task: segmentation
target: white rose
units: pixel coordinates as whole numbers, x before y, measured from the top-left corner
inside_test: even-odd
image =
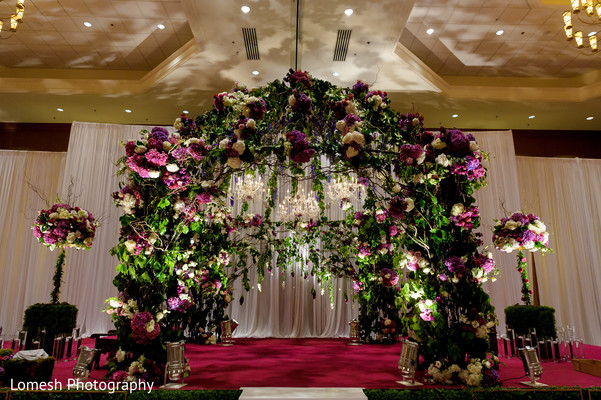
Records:
[[[336,128],[342,132],[344,132],[344,131],[346,127],[346,122],[343,120],[338,120],[336,124]]]
[[[118,363],[120,363],[124,361],[127,354],[126,352],[120,349],[116,352],[116,359]]]
[[[70,232],[67,236],[66,240],[68,241],[66,242],[71,244],[75,241],[76,237],[76,234],[74,232]]]
[[[470,374],[466,382],[467,385],[470,386],[477,386],[479,385],[482,378],[483,377],[479,374]]]
[[[289,96],[288,102],[291,107],[292,107],[296,104],[297,100],[295,96],[293,94]]]
[[[154,320],[150,320],[146,326],[146,331],[149,333],[153,331],[155,327],[155,322]]]
[[[233,169],[240,169],[242,165],[242,161],[237,157],[232,157],[227,159],[227,164]]]
[[[219,143],[219,147],[220,149],[224,149],[227,148],[228,142],[229,144],[229,139],[225,138],[227,139],[222,139]]]
[[[444,148],[447,146],[445,142],[443,142],[440,138],[436,138],[432,143],[432,145],[435,149],[439,150]]]
[[[470,151],[475,152],[477,152],[479,150],[479,146],[478,146],[477,142],[473,141],[470,141],[469,144]]]
[[[440,361],[436,361],[434,364],[435,367],[439,369],[442,367],[442,363]]]
[[[418,165],[422,163],[423,163],[423,160],[424,162],[426,156],[426,152],[424,151],[416,160],[416,161]]]
[[[464,213],[465,212],[465,208],[463,204],[461,203],[457,203],[452,206],[451,213],[452,216],[458,216]]]
[[[144,146],[142,145],[138,145],[134,148],[134,152],[137,154],[142,154],[146,152],[147,150],[148,149]]]
[[[250,129],[255,129],[256,125],[256,121],[255,120],[251,118],[250,120],[249,118],[246,124],[246,127]]]
[[[158,240],[158,234],[157,236],[154,232],[149,234],[147,241],[152,245]]]
[[[160,177],[160,171],[155,170],[151,170],[148,172],[149,178],[156,178]]]
[[[345,107],[345,112],[348,114],[357,114],[357,112],[356,105],[353,103],[355,102],[349,102]]]
[[[171,164],[167,164],[166,167],[167,171],[172,172],[176,172],[180,169],[178,165],[173,163],[169,163]]]
[[[522,225],[521,224],[519,221],[508,220],[504,226],[504,229],[514,230]]]
[[[491,364],[490,361],[486,360],[482,362],[482,364],[485,368],[489,369],[491,368]]]
[[[91,238],[85,238],[83,242],[85,246],[91,246],[91,245],[93,241],[93,239]]]
[[[354,133],[347,133],[343,138],[343,144],[349,144],[353,141]]]
[[[488,337],[488,330],[486,327],[486,325],[482,325],[478,327],[476,333],[476,337],[483,339],[484,339]]]
[[[345,154],[346,154],[347,158],[351,158],[359,154],[359,153],[356,149],[352,147],[348,147]]]
[[[136,243],[135,241],[130,239],[125,242],[124,243],[125,246],[127,251],[130,253],[134,253],[136,249]]]
[[[451,165],[451,163],[450,161],[445,154],[441,154],[436,157],[436,162],[440,165],[444,167],[447,167]]]
[[[394,185],[392,189],[394,191],[392,192],[399,193],[402,189],[401,187],[398,183]]]
[[[173,126],[176,130],[180,130],[183,126],[183,124],[181,120],[182,119],[178,117],[175,121],[173,125]]]
[[[246,148],[245,143],[242,141],[237,141],[232,145],[232,149],[235,151],[240,155],[242,155],[244,152]]]
[[[424,174],[420,173],[419,173],[415,175],[413,179],[413,183],[417,183],[416,184],[420,183],[424,183]]]
[[[164,141],[162,145],[164,151],[167,152],[171,149],[172,145],[170,142],[166,141]]]
[[[356,131],[354,132],[353,133],[353,140],[357,143],[362,147],[365,145],[365,139],[363,134],[357,131]]]
[[[410,198],[405,198],[404,200],[407,206],[406,210],[404,211],[408,212],[412,211],[414,208],[414,200]]]

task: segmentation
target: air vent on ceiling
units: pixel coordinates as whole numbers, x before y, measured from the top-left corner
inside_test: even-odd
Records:
[[[260,58],[258,45],[256,32],[256,28],[242,28],[242,30],[247,57],[248,60],[259,60]]]
[[[348,50],[349,43],[352,30],[338,30],[337,40],[335,45],[333,61],[345,61]]]

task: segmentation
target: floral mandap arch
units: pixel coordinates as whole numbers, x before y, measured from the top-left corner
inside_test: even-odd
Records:
[[[304,72],[291,70],[284,79],[251,91],[239,84],[232,92],[214,95],[214,109],[193,119],[183,115],[175,121],[173,134],[158,126],[125,144],[126,155],[117,164],[123,178],[122,190],[113,194],[114,202],[124,210],[119,243],[111,250],[120,260],[114,282],[120,296],[108,300],[107,310],[113,317],[121,348],[110,369],[114,379],[157,379],[165,365],[165,342],[187,339],[203,341],[217,333],[228,304],[233,301],[232,282],[240,278],[247,290],[251,288],[250,271],[256,269],[260,281],[266,269],[285,268],[293,259],[305,263],[304,276],[314,275],[326,288],[338,276],[352,280],[355,301],[360,305],[360,331],[363,341],[395,340],[401,334],[420,343],[420,352],[431,377],[438,381],[461,381],[470,385],[493,384],[498,380],[490,350],[489,335],[496,322],[494,310],[481,286],[496,270],[491,256],[478,252],[482,243],[473,230],[479,226],[478,208],[474,204],[473,192],[485,182],[484,153],[480,151],[473,136],[442,128],[436,135],[423,129],[423,118],[416,114],[400,114],[390,109],[386,92],[372,91],[360,80],[351,88],[339,88]],[[266,202],[264,214],[248,214],[249,203],[260,196]],[[344,217],[329,221],[324,209],[341,205]],[[231,212],[234,198],[241,205],[239,214]],[[234,193],[229,186],[232,179],[239,183]],[[306,255],[297,253],[299,247],[308,248]],[[263,179],[265,190],[256,184]]]

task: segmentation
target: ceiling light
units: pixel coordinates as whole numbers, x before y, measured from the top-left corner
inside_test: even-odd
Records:
[[[61,108],[57,108],[57,111],[61,112],[65,111]]]
[[[125,109],[126,114],[127,113],[131,113],[132,111],[129,109]]]
[[[82,23],[84,24],[83,25],[87,27],[92,27],[92,23],[91,23],[87,21],[86,21]]]
[[[432,35],[434,31],[434,29],[430,28],[429,29],[428,28],[426,32],[428,35]]]
[[[527,118],[531,119],[535,118],[535,115],[531,115]]]
[[[241,9],[241,11],[246,14],[250,12],[250,7],[249,7],[245,5],[246,6],[242,6]]]
[[[585,48],[590,49],[592,53],[596,53],[598,49],[598,45],[597,30],[592,30],[588,32],[589,28],[585,25],[597,25],[601,24],[601,2],[597,0],[570,0],[571,9],[562,13],[565,34],[568,41],[575,39],[572,43],[578,48]],[[583,30],[588,38],[588,43],[585,44]]]
[[[165,25],[163,24],[159,24],[158,23],[157,28],[162,30],[165,29]]]
[[[496,31],[496,35],[499,36],[503,34],[504,32],[505,31],[501,29],[501,30]]]
[[[590,116],[585,119],[587,120],[591,120],[595,118],[592,116]]]
[[[187,114],[190,112],[186,110],[183,110],[182,112],[183,114]]]
[[[337,72],[333,72],[332,76],[333,75],[335,77],[339,76],[339,73]]]
[[[349,9],[351,8],[347,9],[344,11],[345,15],[349,16],[353,14],[354,10],[353,12],[353,9]]]
[[[10,15],[10,29],[9,27],[10,32],[16,32],[17,28],[18,28],[19,24],[23,22],[24,12],[24,0],[16,0],[16,10],[15,14]],[[3,19],[0,19],[0,31],[2,31],[3,25]],[[8,39],[12,34],[7,35],[9,36],[4,37],[0,37],[0,39]],[[8,19],[8,16],[5,18]]]
[[[260,72],[256,70],[252,71],[252,74],[255,75],[255,76],[260,74]]]
[[[458,116],[458,114],[454,114],[453,113],[452,118],[457,118]]]

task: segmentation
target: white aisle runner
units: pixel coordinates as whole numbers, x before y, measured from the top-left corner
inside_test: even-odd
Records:
[[[241,388],[242,392],[239,400],[269,400],[302,399],[333,400],[331,399],[358,400],[367,400],[362,388],[305,388],[283,387],[252,387],[250,388]]]

